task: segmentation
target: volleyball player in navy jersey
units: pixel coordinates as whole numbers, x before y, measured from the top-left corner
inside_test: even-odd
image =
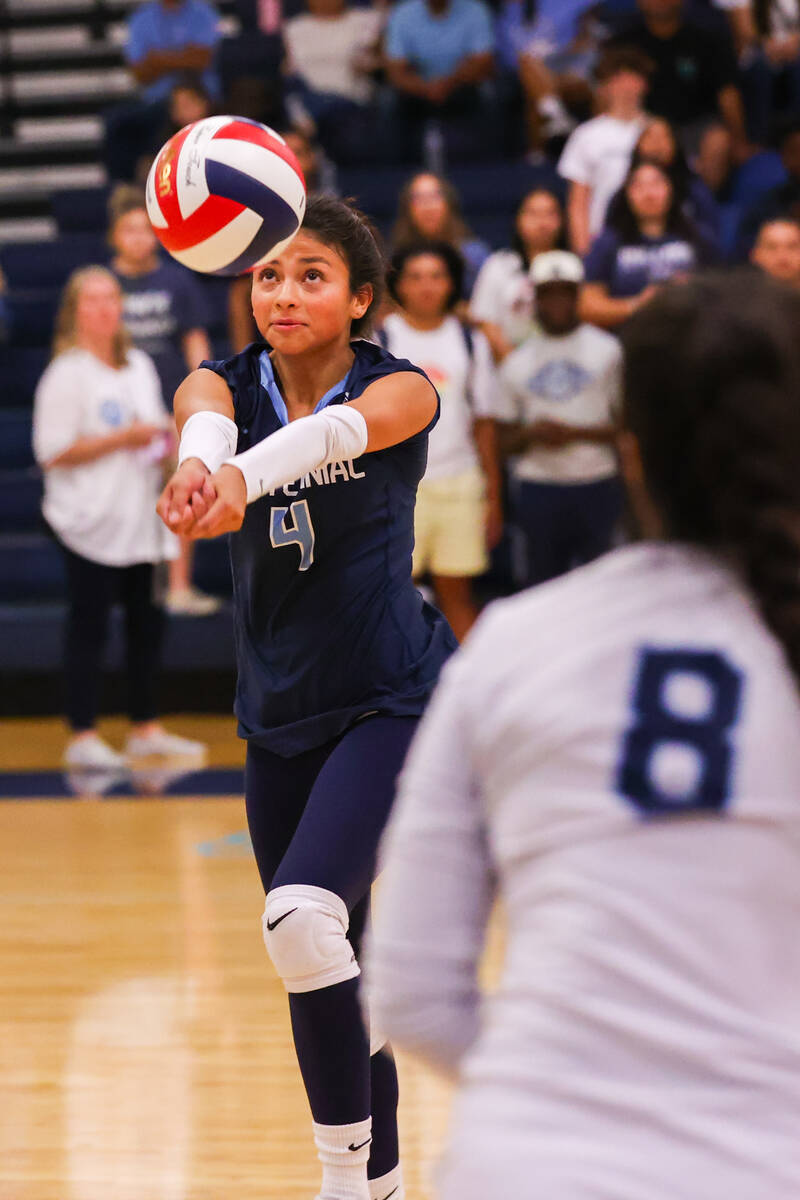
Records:
[[[442,616],[424,602],[411,581],[414,502],[426,462],[428,433],[438,418],[437,392],[421,370],[360,338],[380,297],[384,271],[379,249],[361,216],[338,199],[311,199],[301,231],[285,250],[254,272],[251,303],[263,339],[225,362],[206,363],[182,384],[174,401],[181,434],[180,465],[158,504],[168,528],[196,537],[230,533],[239,680],[236,703],[240,735],[247,739],[246,804],[252,843],[266,895],[263,925],[266,947],[287,989],[296,1051],[310,1104],[323,1178],[318,1200],[402,1200],[397,1140],[397,1079],[392,1057],[376,1029],[366,1030],[361,1011],[358,958],[379,842],[409,741],[442,666],[457,643]]]

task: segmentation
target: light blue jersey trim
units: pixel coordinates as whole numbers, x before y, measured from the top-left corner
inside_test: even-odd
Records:
[[[275,379],[273,366],[267,350],[263,350],[259,357],[261,385],[269,396],[278,419],[283,426],[288,425],[289,421],[286,405]],[[332,400],[346,390],[347,382],[350,372],[330,388],[319,401],[313,410],[316,414],[329,405]]]

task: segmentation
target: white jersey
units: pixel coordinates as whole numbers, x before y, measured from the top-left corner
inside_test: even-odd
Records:
[[[449,478],[479,469],[479,461],[473,430],[474,419],[493,416],[497,379],[489,345],[484,335],[477,331],[471,333],[472,349],[471,355],[461,324],[455,316],[447,316],[435,330],[416,329],[397,312],[385,317],[384,326],[388,350],[397,357],[406,359],[423,369],[436,388],[441,400],[440,418],[429,437],[427,466],[424,478],[427,482]]]
[[[61,541],[74,552],[94,562],[112,566],[123,566],[175,557],[178,542],[157,517],[155,507],[162,484],[162,469],[149,447],[138,449],[122,449],[76,466],[45,470],[43,512],[46,520]],[[130,349],[126,366],[115,370],[85,349],[74,348],[57,356],[47,367],[36,388],[33,421],[33,442],[36,459],[42,466],[73,444],[80,437],[107,434],[137,421],[168,428],[170,423],[162,402],[160,382],[151,358],[139,349]]]
[[[568,1200],[798,1200],[800,1189],[800,699],[783,651],[759,618],[750,594],[710,556],[678,546],[648,543],[623,548],[569,576],[494,605],[447,668],[412,749],[383,851],[385,882],[369,968],[373,1017],[392,1040],[463,1074],[438,1200],[484,1200],[488,1197],[550,1197]],[[495,881],[508,913],[508,946],[500,987],[480,1010],[475,976]]]

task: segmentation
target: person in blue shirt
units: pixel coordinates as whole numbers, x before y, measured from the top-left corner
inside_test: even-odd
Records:
[[[397,1081],[393,1061],[377,1029],[367,1029],[362,1014],[358,960],[379,841],[392,804],[395,782],[415,727],[455,638],[441,614],[424,602],[411,580],[415,496],[426,462],[428,434],[438,419],[438,396],[424,372],[362,338],[381,296],[383,260],[365,220],[341,200],[319,196],[309,201],[301,230],[288,247],[253,271],[252,308],[262,340],[225,362],[206,362],[184,382],[175,398],[175,411],[181,433],[180,466],[162,495],[158,510],[170,529],[198,538],[230,533],[238,671],[236,706],[240,735],[247,740],[246,801],[251,838],[266,897],[263,926],[267,950],[287,988],[296,1050],[313,1117],[314,1136],[324,1171],[319,1200],[402,1198],[396,1127]]]
[[[214,48],[218,39],[218,14],[211,4],[203,0],[150,0],[137,8],[128,21],[128,35],[124,50],[126,61],[140,89],[140,97],[144,102],[166,101],[172,89],[184,72],[202,73],[202,82],[211,97],[219,97],[220,87],[218,76],[212,65]]]
[[[591,77],[597,57],[597,38],[588,14],[596,7],[594,0],[503,0],[496,19],[497,59],[506,79],[515,83],[523,98],[528,151],[531,161],[539,160],[548,140],[568,134],[576,125],[573,110],[590,115],[593,97]]]
[[[687,277],[700,267],[712,265],[719,259],[716,245],[688,219],[681,209],[681,199],[667,170],[658,163],[645,161],[632,167],[604,230],[596,238],[585,260],[586,283],[583,293],[581,309],[583,320],[612,330],[623,323],[669,279]]]
[[[386,71],[388,82],[395,91],[397,104],[397,135],[410,152],[415,134],[429,121],[468,116],[479,117],[488,99],[479,89],[494,74],[494,35],[490,10],[481,0],[402,0],[390,11],[385,34]]]
[[[129,19],[124,50],[127,65],[139,89],[136,98],[112,108],[105,117],[105,162],[111,181],[132,180],[138,159],[150,149],[153,138],[167,120],[170,94],[173,88],[186,73],[198,74],[205,89],[214,101],[220,97],[220,81],[213,64],[214,51],[218,38],[218,14],[212,5],[204,0],[148,0],[139,6]]]

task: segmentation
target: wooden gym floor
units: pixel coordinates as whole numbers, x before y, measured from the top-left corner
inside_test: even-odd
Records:
[[[291,1046],[285,995],[266,958],[259,927],[263,896],[249,847],[241,795],[75,797],[70,799],[29,798],[30,781],[54,779],[64,736],[58,721],[7,721],[0,724],[0,778],[7,781],[0,823],[0,1200],[313,1200],[319,1178],[306,1105]],[[408,1200],[430,1200],[432,1168],[446,1128],[448,1092],[441,1082],[401,1056],[401,1137]],[[169,728],[208,741],[211,767],[226,768],[232,778],[244,758],[230,718],[171,718]],[[27,797],[8,795],[8,787],[24,776]],[[122,725],[111,722],[102,730],[119,745]]]

